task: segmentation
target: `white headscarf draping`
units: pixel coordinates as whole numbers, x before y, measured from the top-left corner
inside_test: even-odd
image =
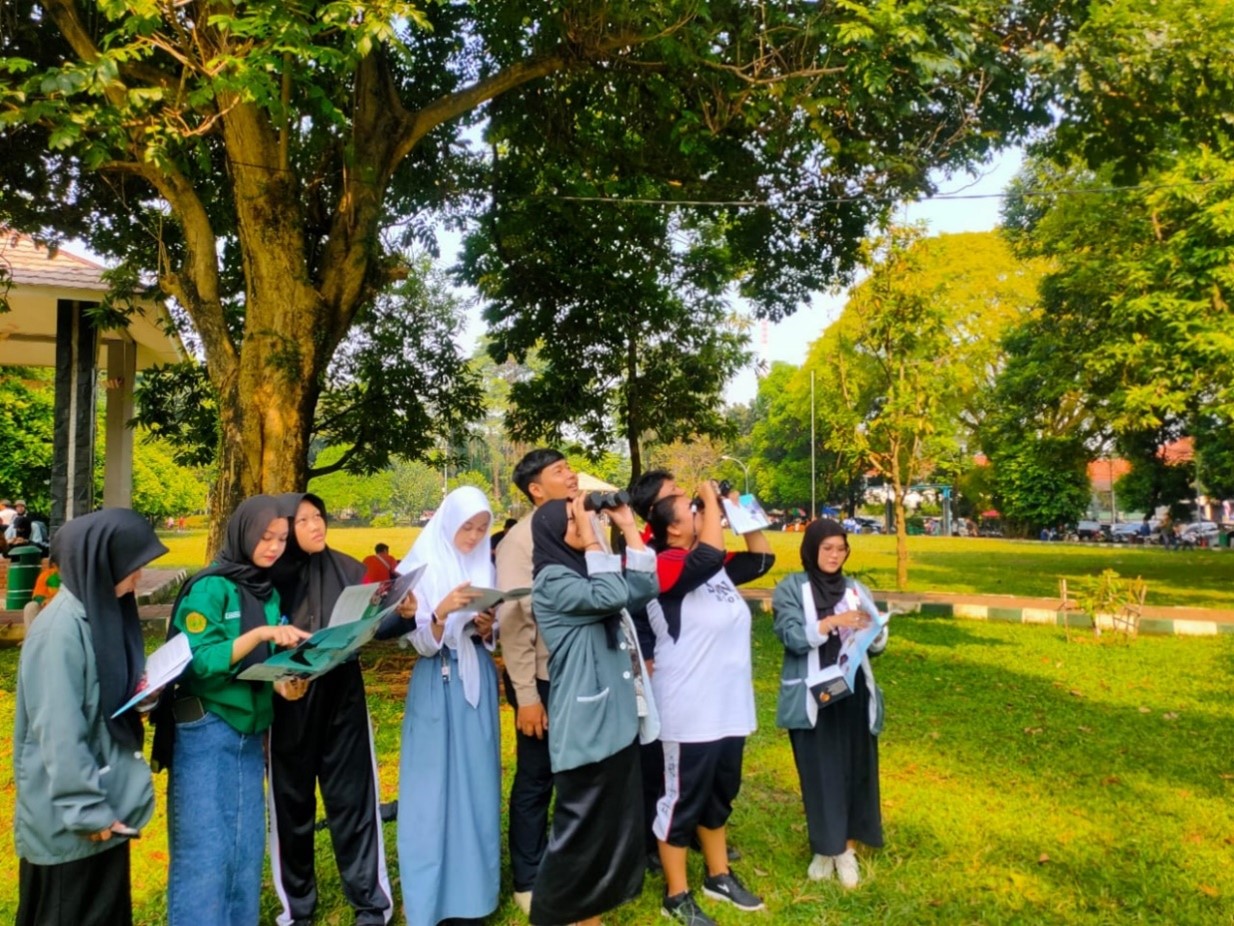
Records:
[[[454,544],[455,535],[464,523],[482,512],[492,515],[487,497],[476,487],[462,486],[448,494],[398,567],[400,575],[422,563],[427,567],[416,588],[416,595],[422,609],[431,611],[451,591],[466,580],[476,587],[494,587],[495,577],[489,542],[485,538],[468,554],[461,553]],[[441,642],[456,652],[466,701],[474,708],[479,700],[479,666],[475,648],[469,642],[475,611],[459,611],[448,615]]]

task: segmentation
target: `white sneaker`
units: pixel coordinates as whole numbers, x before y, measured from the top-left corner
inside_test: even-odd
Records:
[[[515,891],[513,895],[514,902],[524,915],[529,916],[532,898],[532,891]]]
[[[849,889],[857,887],[859,883],[859,869],[857,857],[851,848],[834,858],[834,866],[839,880],[844,888]]]
[[[829,880],[833,877],[835,870],[835,861],[832,857],[815,854],[808,868],[807,873],[809,879],[813,881]]]

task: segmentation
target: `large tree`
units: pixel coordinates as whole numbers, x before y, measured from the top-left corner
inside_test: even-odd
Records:
[[[765,171],[741,170],[744,192],[770,204],[736,223],[738,241],[757,242],[766,259],[746,265],[742,284],[765,293],[781,285],[781,305],[845,265],[849,247],[879,210],[862,204],[868,195],[887,200],[928,189],[930,169],[967,163],[1046,116],[1046,99],[1033,88],[1021,52],[1044,41],[1061,42],[1086,5],[1046,0],[763,5],[688,0],[542,5],[517,2],[415,5],[402,0],[284,3],[279,1],[14,0],[5,6],[0,39],[0,210],[6,223],[53,237],[80,235],[98,252],[145,273],[188,314],[200,338],[220,417],[219,475],[212,502],[221,515],[244,493],[285,489],[304,484],[313,418],[329,362],[361,309],[405,269],[395,255],[409,240],[429,237],[428,216],[483,186],[459,139],[488,102],[537,81],[558,119],[569,119],[583,80],[650,90],[673,130],[639,139],[644,173],[655,177],[657,161],[699,146],[736,157],[766,139]],[[709,172],[659,178],[696,197],[724,179],[729,157],[714,157]],[[785,273],[802,247],[830,257],[807,279]]]
[[[852,292],[841,316],[813,346],[801,376],[816,371],[818,440],[835,453],[850,452],[888,483],[897,517],[897,588],[905,589],[908,579],[905,498],[911,487],[962,455],[983,413],[985,392],[1001,364],[1001,343],[1004,330],[1033,312],[1040,266],[1016,261],[995,233],[923,237],[920,229],[896,229],[870,244],[870,277]]]
[[[1228,52],[1234,39],[1234,6],[1210,0],[1119,0],[1096,7],[1092,18],[1057,55],[1059,121],[1040,142],[1008,199],[1005,215],[1008,234],[1019,254],[1046,257],[1053,265],[1042,285],[1042,311],[1008,338],[1009,361],[999,388],[1002,409],[997,444],[1030,457],[1039,446],[1044,456],[1037,466],[1056,465],[1061,448],[1068,448],[1069,465],[1117,447],[1136,467],[1128,488],[1143,506],[1171,503],[1195,497],[1195,474],[1165,465],[1163,446],[1183,434],[1195,435],[1215,460],[1234,447],[1234,376],[1228,359],[1234,351],[1234,158],[1234,61]]]

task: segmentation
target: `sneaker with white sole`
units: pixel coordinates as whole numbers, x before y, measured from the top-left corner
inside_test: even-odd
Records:
[[[839,880],[843,887],[850,889],[857,887],[860,881],[858,861],[854,851],[850,848],[840,855],[834,857],[834,867]]]
[[[719,926],[698,905],[689,890],[679,894],[665,897],[662,904],[661,914],[665,917],[690,926]]]
[[[764,909],[764,904],[761,898],[749,891],[731,871],[718,875],[706,877],[703,882],[703,891],[705,895],[713,899],[725,901],[744,911],[755,911]]]
[[[815,854],[808,868],[807,873],[809,879],[813,881],[818,881],[829,880],[834,876],[835,870],[835,862],[833,857],[823,855]]]

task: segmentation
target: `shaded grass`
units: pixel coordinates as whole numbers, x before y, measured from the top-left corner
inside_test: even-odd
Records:
[[[892,645],[874,664],[887,698],[888,723],[880,745],[886,848],[861,853],[866,884],[852,894],[804,879],[809,856],[797,782],[786,735],[773,727],[781,649],[760,614],[753,639],[760,728],[748,743],[744,786],[731,824],[732,840],[746,855],[736,870],[768,902],[768,914],[744,914],[703,901],[721,925],[764,922],[795,924],[1035,924],[1214,923],[1234,921],[1234,810],[1230,809],[1234,763],[1228,745],[1234,642],[1228,639],[1144,638],[1129,646],[1065,641],[1057,628],[902,617],[894,620]],[[400,717],[412,658],[390,643],[367,649],[365,666],[385,801],[396,796]],[[162,923],[166,864],[164,776],[160,776],[158,813],[134,851],[134,888],[138,923]],[[325,832],[317,839],[322,924],[350,924]],[[641,899],[604,917],[608,926],[656,923],[662,880],[651,876]],[[16,651],[0,651],[0,725],[11,730]],[[0,744],[0,826],[12,825],[11,742]],[[508,788],[513,769],[512,712],[502,708],[503,787]],[[524,924],[509,898],[509,867],[503,864],[502,905],[488,923]],[[16,877],[0,888],[0,919],[12,918],[16,903]],[[387,852],[398,892],[393,825],[386,827]],[[0,849],[0,866],[16,872],[11,843]],[[273,922],[275,900],[267,882],[263,922]],[[692,855],[691,874],[697,884],[701,862]]]
[[[1172,552],[1157,548],[1049,543],[978,538],[910,537],[910,590],[975,594],[999,594],[1057,599],[1059,577],[1073,581],[1111,568],[1127,577],[1142,576],[1148,583],[1148,605],[1234,608],[1234,551],[1201,550]],[[853,550],[848,569],[875,589],[890,590],[895,588],[895,537],[860,534],[851,538]],[[405,555],[420,528],[353,528],[333,526],[330,535],[331,546],[362,560],[378,542],[388,543],[395,557]],[[173,568],[200,569],[204,559],[205,531],[160,534],[171,551],[156,564]],[[800,568],[800,534],[769,533],[778,560],[770,573],[752,585],[772,588],[783,576]],[[742,542],[728,534],[728,546],[738,549]]]

